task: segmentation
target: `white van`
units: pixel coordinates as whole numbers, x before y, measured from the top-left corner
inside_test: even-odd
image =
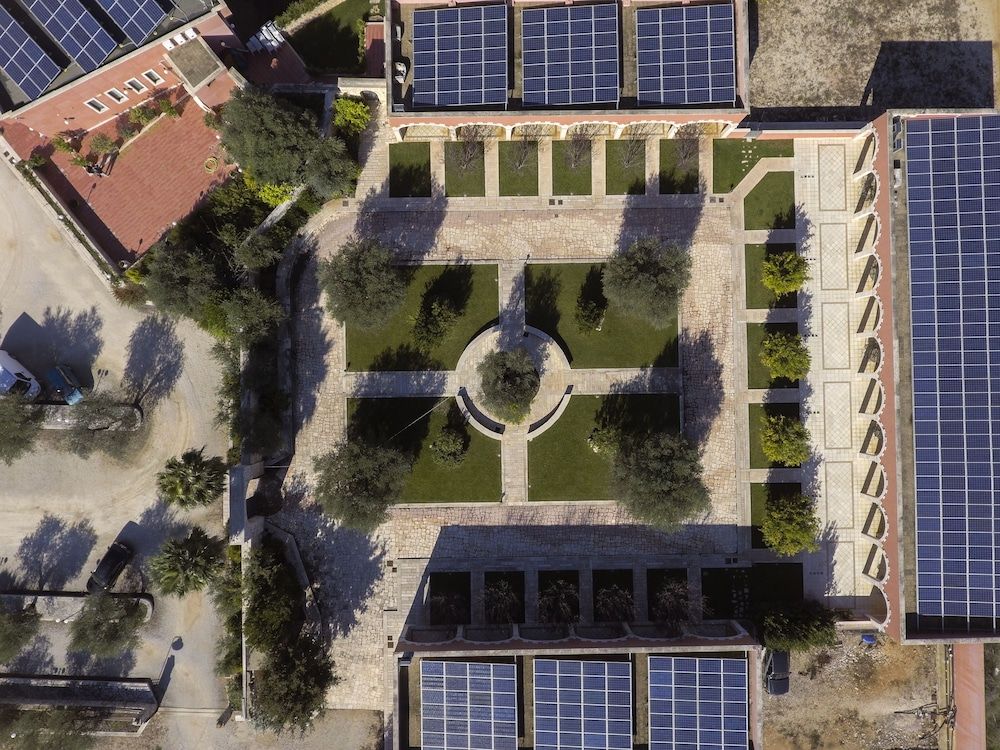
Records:
[[[41,383],[22,364],[5,351],[0,350],[0,394],[15,394],[20,395],[30,401],[34,401],[41,394]]]

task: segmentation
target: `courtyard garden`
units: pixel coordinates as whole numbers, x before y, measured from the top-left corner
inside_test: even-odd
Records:
[[[795,219],[794,172],[770,172],[763,177],[744,199],[745,229],[752,230],[795,229]]]
[[[431,197],[431,187],[430,143],[426,142],[405,142],[389,144],[389,192],[391,197]]]
[[[693,194],[699,192],[700,184],[699,160],[698,156],[699,140],[692,138],[673,138],[660,140],[659,171],[659,193],[664,194]]]
[[[750,488],[751,512],[751,535],[753,548],[768,548],[763,531],[768,503],[780,504],[793,498],[801,493],[801,483],[751,483]]]
[[[794,153],[794,144],[792,140],[762,140],[748,141],[741,139],[715,139],[713,143],[713,193],[727,193],[732,191],[761,159],[767,157],[792,157]]]
[[[747,333],[748,387],[752,389],[792,388],[798,387],[798,380],[783,376],[775,377],[765,361],[765,346],[769,334],[784,334],[788,336],[798,336],[797,323],[747,323]]]
[[[750,403],[748,407],[750,455],[750,469],[762,469],[792,467],[798,467],[809,456],[808,434],[801,422],[799,403]]]
[[[746,303],[748,309],[793,308],[797,306],[797,291],[790,291],[779,295],[764,282],[764,268],[767,261],[773,262],[789,253],[796,253],[796,246],[792,244],[749,244],[745,246]]]
[[[309,69],[317,73],[336,73],[357,74],[363,71],[364,24],[370,12],[370,0],[343,0],[318,17],[307,22],[292,34],[290,41]]]
[[[606,195],[641,195],[645,193],[645,141],[638,139],[626,139],[624,140],[606,140],[605,146]]]
[[[485,162],[483,141],[466,141],[448,142],[444,144],[445,168],[445,189],[447,197],[485,197]]]
[[[669,320],[664,328],[659,328],[634,315],[628,315],[608,304],[604,296],[602,277],[604,264],[531,264],[526,267],[525,291],[527,323],[548,333],[560,343],[574,368],[617,367],[675,367],[678,361],[677,346],[678,329],[676,303],[667,313]],[[599,330],[581,320],[596,309],[599,320]]]
[[[502,141],[498,143],[499,171],[499,196],[537,196],[539,191],[538,186],[538,141],[524,139],[515,141]]]
[[[568,140],[553,140],[552,145],[552,194],[558,196],[590,195],[592,191],[592,166],[591,162],[592,142],[587,138],[572,138]]]

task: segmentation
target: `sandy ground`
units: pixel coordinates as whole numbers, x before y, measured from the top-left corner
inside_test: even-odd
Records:
[[[769,750],[829,750],[844,748],[864,748],[868,750],[887,750],[904,747],[912,749],[936,747],[936,741],[921,739],[930,726],[912,714],[896,714],[936,701],[934,648],[922,646],[902,646],[884,639],[874,648],[861,646],[857,639],[845,635],[845,646],[792,655],[791,691],[785,696],[766,696],[764,707],[764,746]]]

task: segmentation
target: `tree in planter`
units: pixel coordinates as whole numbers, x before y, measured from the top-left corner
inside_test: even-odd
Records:
[[[465,459],[468,449],[468,437],[463,431],[454,426],[446,425],[440,431],[429,447],[432,458],[438,464],[447,468],[454,468],[460,465]]]
[[[87,653],[99,658],[106,658],[118,656],[137,647],[139,642],[139,630],[144,618],[143,606],[133,599],[102,594],[88,596],[79,615],[70,625],[70,651]]]
[[[179,457],[171,457],[166,463],[164,470],[157,475],[157,485],[160,498],[169,504],[175,504],[183,508],[191,508],[210,504],[221,497],[226,485],[226,465],[220,457],[204,458],[204,448],[187,451]]]
[[[493,624],[511,624],[516,622],[522,607],[521,598],[510,581],[504,578],[500,578],[486,584],[483,593],[484,610],[487,621]]]
[[[8,662],[20,653],[33,639],[38,630],[39,619],[35,611],[12,611],[0,610],[0,664]]]
[[[632,592],[615,584],[598,589],[595,597],[594,606],[596,619],[601,622],[629,622],[635,619],[635,610]]]
[[[689,283],[691,261],[689,252],[676,246],[665,246],[656,238],[648,237],[637,240],[627,248],[616,253],[603,268],[603,291],[609,302],[626,314],[644,319],[657,327],[665,327],[673,320],[680,296]]]
[[[769,415],[765,414],[761,420],[760,431],[761,450],[768,460],[788,466],[798,466],[807,460],[810,454],[809,433],[799,419],[783,415]]]
[[[468,599],[460,593],[452,591],[443,593],[433,594],[429,597],[428,603],[431,614],[432,623],[436,625],[465,625],[467,620],[469,605]]]
[[[657,592],[651,605],[651,614],[654,621],[665,626],[670,633],[679,633],[681,624],[690,620],[690,605],[688,584],[686,580],[669,580],[664,582]]]
[[[62,133],[52,137],[51,144],[56,151],[67,153],[71,153],[77,151],[73,143],[73,137],[68,134]]]
[[[768,369],[772,378],[786,378],[792,380],[798,380],[805,377],[809,371],[811,363],[810,353],[806,347],[800,334],[780,331],[772,331],[765,335],[761,345],[760,360]]]
[[[540,622],[548,624],[567,625],[579,622],[579,591],[577,585],[568,580],[560,578],[551,582],[538,596],[538,617]]]
[[[657,433],[625,441],[616,454],[612,467],[612,482],[620,502],[637,520],[665,529],[672,529],[683,521],[708,510],[710,504],[709,493],[702,479],[702,467],[698,449],[682,436],[668,433]]]
[[[338,253],[321,265],[319,273],[320,283],[327,296],[327,306],[332,315],[347,324],[363,328],[376,328],[387,322],[401,304],[406,290],[406,282],[400,267],[393,265],[393,251],[372,240],[362,240],[351,238],[343,245]]]
[[[153,121],[157,116],[154,110],[144,105],[140,105],[129,110],[128,119],[129,123],[137,126],[139,130],[143,129]]]
[[[410,459],[394,448],[351,441],[343,444],[336,449],[314,460],[314,467],[318,477],[315,494],[325,511],[348,526],[369,532],[384,521],[388,507],[397,501],[403,488],[403,484],[411,469]]]
[[[531,403],[540,388],[540,375],[526,350],[518,349],[514,351],[497,350],[488,354],[477,368],[481,379],[481,388],[485,407],[501,419],[515,423],[521,422],[528,415]]]
[[[367,127],[371,118],[371,111],[365,102],[359,99],[344,97],[338,97],[334,103],[334,114],[333,123],[336,128],[348,138],[354,138],[361,134]]]
[[[41,429],[42,413],[40,409],[27,402],[18,394],[9,393],[0,395],[0,460],[9,466],[17,459],[33,450]]]
[[[249,348],[270,335],[284,317],[284,312],[277,301],[264,295],[261,291],[253,287],[245,287],[238,290],[221,304],[225,315],[230,336],[244,348]]]
[[[189,592],[201,590],[212,581],[221,570],[224,540],[212,536],[196,525],[185,539],[170,539],[161,546],[159,553],[150,560],[150,571],[154,582],[164,594],[182,596]]]
[[[813,648],[832,646],[836,644],[836,614],[816,601],[806,600],[800,603],[770,610],[763,614],[761,621],[761,634],[764,645],[774,650],[803,651]]]
[[[91,150],[98,155],[106,155],[117,151],[118,145],[114,139],[104,133],[97,133],[92,138],[89,145]]]
[[[484,141],[493,134],[493,129],[484,125],[467,125],[460,128],[459,135],[461,147],[459,151],[458,166],[463,171],[467,171],[477,166],[483,157],[484,149]]]
[[[763,285],[779,296],[798,291],[809,278],[807,260],[795,251],[786,251],[778,253],[768,254],[762,262],[761,279]]]
[[[768,497],[766,504],[765,513],[761,526],[761,531],[764,541],[777,555],[792,556],[804,551],[815,552],[819,547],[817,539],[820,532],[820,522],[816,514],[813,499],[802,494],[798,493],[787,497]]]
[[[257,728],[269,730],[279,734],[287,728],[305,732],[311,729],[313,720],[324,713],[326,692],[337,681],[333,664],[322,642],[305,633],[292,644],[278,644],[268,657],[263,668],[255,673],[255,698],[253,704],[252,721]]]
[[[566,167],[574,171],[590,163],[592,146],[592,142],[600,130],[600,126],[586,125],[579,125],[572,129],[565,152]]]

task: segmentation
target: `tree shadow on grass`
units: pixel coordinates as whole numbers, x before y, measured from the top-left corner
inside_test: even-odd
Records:
[[[473,270],[470,264],[448,265],[437,277],[427,283],[421,302],[421,315],[426,315],[431,305],[436,301],[444,303],[458,315],[464,313],[472,293],[473,279]]]
[[[69,525],[62,519],[50,514],[45,514],[34,531],[21,541],[17,554],[20,565],[25,577],[25,585],[48,590],[61,590],[80,574],[96,543],[97,536],[90,522],[85,520]]]
[[[402,344],[394,348],[388,348],[379,353],[372,362],[370,369],[374,372],[407,371],[443,371],[444,365],[425,351],[411,344]]]
[[[151,409],[161,400],[170,394],[176,385],[183,371],[185,357],[183,344],[176,333],[176,324],[168,318],[158,315],[151,315],[140,322],[132,332],[127,349],[127,360],[122,380],[122,386],[132,399],[135,405],[145,409]]]
[[[416,461],[419,456],[429,433],[430,411],[439,403],[440,399],[418,398],[369,398],[358,400],[348,425],[348,438],[376,445],[391,445]]]

